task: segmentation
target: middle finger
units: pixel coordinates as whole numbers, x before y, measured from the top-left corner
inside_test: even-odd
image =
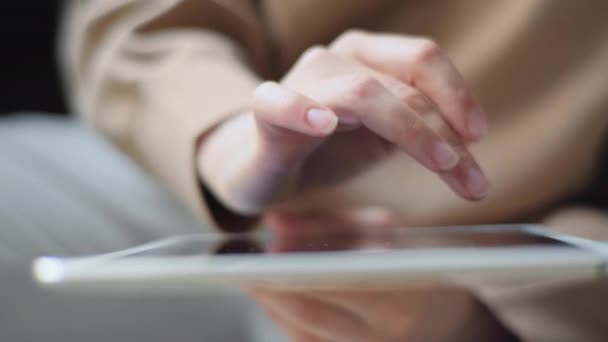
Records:
[[[369,129],[407,153],[427,168],[441,174],[443,178],[453,190],[466,199],[481,199],[485,194],[489,186],[476,164],[462,146],[458,152],[449,141],[439,135],[429,127],[423,118],[418,114],[391,90],[387,89],[382,83],[370,74],[355,72],[321,81],[323,85],[318,84],[304,91],[309,96],[329,107],[339,115],[341,121],[359,121]],[[475,186],[471,186],[469,170],[476,167],[475,178]],[[465,163],[460,163],[461,157],[465,157]],[[409,89],[403,83],[402,89]],[[458,166],[456,174],[452,172]]]

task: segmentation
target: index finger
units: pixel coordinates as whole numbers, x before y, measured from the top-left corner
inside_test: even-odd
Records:
[[[356,31],[352,31],[343,35],[333,43],[331,49],[343,56],[348,55],[373,69],[390,75],[418,89],[434,102],[457,133],[467,140],[479,140],[487,133],[488,129],[487,119],[481,107],[468,89],[463,78],[451,61],[441,50],[437,44],[427,39],[385,34],[379,35]]]

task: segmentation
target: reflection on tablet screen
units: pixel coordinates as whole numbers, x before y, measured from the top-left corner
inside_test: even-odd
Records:
[[[270,254],[300,252],[333,252],[337,251],[376,252],[390,250],[402,250],[432,248],[479,248],[502,247],[532,247],[542,245],[554,245],[566,247],[570,245],[559,240],[518,230],[493,231],[441,230],[416,228],[418,229],[401,229],[363,232],[359,231],[333,231],[309,233],[303,232],[290,234],[276,235],[266,232],[254,235],[231,235],[227,236],[217,235],[198,235],[186,236],[167,244],[131,255],[168,256],[180,256],[210,254],[222,255],[239,254],[256,254],[265,253]]]

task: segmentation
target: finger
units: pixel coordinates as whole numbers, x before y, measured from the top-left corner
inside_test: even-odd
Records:
[[[343,35],[333,43],[331,49],[342,56],[350,56],[376,70],[393,76],[408,84],[416,87],[437,104],[448,121],[460,135],[468,140],[479,140],[487,133],[488,127],[486,116],[480,106],[467,88],[463,78],[451,61],[440,49],[437,44],[427,39],[406,37],[399,35],[378,35],[357,31],[352,31]]]
[[[339,119],[331,110],[307,97],[273,82],[265,82],[256,88],[253,104],[253,111],[262,143],[266,145],[262,148],[269,148],[272,152],[273,156],[291,161],[302,157],[306,154],[320,142],[321,138],[330,134],[335,130]]]
[[[256,88],[254,99],[254,112],[257,118],[265,123],[278,129],[284,129],[312,136],[324,136],[331,133],[336,127],[338,119],[332,111],[309,98],[286,88],[274,82],[264,82]]]
[[[447,140],[458,154],[460,158],[458,165],[452,169],[445,172],[440,172],[439,175],[455,192],[460,194],[468,200],[480,200],[486,196],[491,186],[480,166],[463,141],[445,121],[434,104],[421,93],[415,89],[402,84],[400,85],[393,85],[391,89],[422,117],[429,127]]]
[[[460,157],[459,163],[453,169],[440,173],[441,178],[457,193],[470,200],[478,200],[484,198],[489,190],[490,184],[481,168],[461,138],[444,119],[435,105],[426,96],[416,89],[405,84],[389,76],[383,75],[376,75],[376,78],[388,89],[405,103],[409,107],[417,113],[431,129],[447,141]]]
[[[246,165],[244,171],[237,171],[244,168],[230,168],[225,172],[246,172],[248,177],[237,177],[243,184],[230,184],[232,188],[242,189],[232,204],[232,208],[243,214],[258,213],[269,204],[291,191],[298,169],[302,162],[336,127],[337,115],[313,100],[272,82],[265,82],[256,89],[252,105],[253,113],[240,119],[237,124],[256,127],[257,138],[254,143],[237,147],[250,152],[237,154],[241,159],[232,160],[233,165]]]
[[[291,341],[298,342],[331,342],[331,341],[316,335],[309,331],[303,329],[292,321],[285,319],[283,315],[276,310],[267,305],[260,303],[261,306],[266,315],[289,337]]]
[[[308,95],[333,110],[340,118],[347,117],[353,117],[359,120],[369,129],[407,153],[429,169],[436,172],[449,170],[455,167],[459,161],[459,156],[447,141],[432,131],[418,115],[371,75],[358,73],[320,81],[318,85],[307,90]]]
[[[462,138],[445,119],[439,108],[426,96],[420,91],[413,87],[408,85],[396,78],[358,63],[350,58],[346,58],[326,49],[317,47],[308,50],[298,61],[298,67],[305,69],[307,73],[322,79],[330,79],[336,76],[336,72],[343,74],[356,72],[369,75],[378,81],[404,103],[409,108],[420,116],[431,129],[446,140],[462,160],[456,167],[442,174],[442,179],[457,193],[468,200],[478,200],[484,197],[489,190],[490,185],[478,164],[468,150]],[[340,126],[357,126],[356,118],[341,112],[340,119]],[[314,82],[314,89],[302,89],[305,93],[316,98],[314,93],[320,91],[319,82]],[[353,82],[351,89],[356,92],[358,88],[357,82]],[[285,80],[290,81],[289,74]],[[297,86],[302,87],[301,82]],[[348,54],[343,52],[342,56]]]
[[[291,292],[270,291],[255,289],[255,297],[266,306],[272,309],[285,320],[313,335],[321,337],[331,341],[341,342],[372,341],[376,340],[378,336],[353,315],[334,306],[302,294]]]
[[[455,192],[460,194],[468,200],[474,201],[483,199],[488,193],[491,186],[485,175],[476,161],[464,146],[455,146],[456,149],[461,157],[460,162],[456,167],[449,171],[439,173],[442,180],[452,188]]]

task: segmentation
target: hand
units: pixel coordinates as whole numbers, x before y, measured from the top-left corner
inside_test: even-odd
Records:
[[[267,82],[259,86],[254,95],[252,110],[223,123],[202,140],[198,156],[199,173],[207,187],[228,209],[241,214],[258,214],[273,203],[311,188],[346,179],[385,158],[396,149],[407,153],[431,171],[436,172],[459,195],[470,200],[481,199],[486,193],[489,186],[485,176],[467,149],[467,143],[478,140],[486,133],[487,125],[483,112],[467,89],[461,76],[436,44],[426,39],[396,35],[350,32],[341,36],[327,48],[314,47],[304,53],[280,84]]]
[[[429,284],[418,284],[409,286],[366,289],[345,287],[322,290],[262,288],[251,289],[250,293],[257,299],[269,317],[295,341],[436,341],[512,341],[517,339],[505,329],[485,306],[470,292],[461,288],[440,286]],[[273,250],[298,250],[310,244],[299,240],[291,241],[302,237],[297,233],[304,231],[307,235],[312,231],[331,233],[332,229],[352,234],[342,244],[361,244],[366,239],[357,239],[357,231],[371,229],[375,231],[394,228],[400,220],[389,212],[379,208],[367,208],[355,210],[335,210],[324,212],[319,211],[294,214],[271,212],[266,215],[266,221],[277,234],[278,241]]]

